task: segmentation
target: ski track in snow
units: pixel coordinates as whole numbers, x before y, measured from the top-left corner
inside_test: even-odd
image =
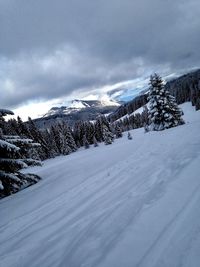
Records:
[[[185,113],[186,124],[166,131],[144,134],[143,128],[132,131],[133,140],[128,140],[125,132],[123,138],[115,141],[114,145],[108,146],[101,145],[99,147],[77,152],[65,157],[60,157],[46,161],[43,167],[28,168],[28,172],[32,171],[38,174],[43,178],[41,182],[14,195],[0,201],[0,267],[117,267],[132,267],[136,266],[147,267],[165,267],[185,266],[195,267],[200,264],[199,248],[200,244],[200,213],[199,209],[200,193],[200,182],[199,178],[200,164],[200,112],[195,112],[189,102],[183,105]]]

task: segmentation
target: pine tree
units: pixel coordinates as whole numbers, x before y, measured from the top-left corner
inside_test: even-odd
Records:
[[[83,137],[83,144],[86,150],[87,149],[90,147],[89,144],[88,140],[87,139],[85,134]]]
[[[103,140],[103,125],[101,117],[97,118],[97,119],[94,126],[95,130],[95,136],[98,142],[102,142]]]
[[[48,146],[46,140],[45,140],[43,135],[41,131],[38,129],[33,120],[29,117],[28,120],[28,128],[30,132],[30,138],[34,140],[33,141],[40,144],[41,146],[39,150],[39,154],[41,159],[43,160],[51,157],[50,156],[50,155]]]
[[[98,143],[95,136],[93,136],[93,141],[94,147],[97,147],[98,145]]]
[[[22,136],[25,137],[30,137],[31,135],[29,130],[27,124],[23,122],[21,118],[18,116],[17,118],[18,134],[18,135],[22,137]]]
[[[103,139],[105,144],[107,145],[112,144],[114,140],[114,136],[113,134],[105,124],[103,126]]]
[[[93,137],[95,132],[94,125],[94,124],[88,121],[89,122],[85,122],[85,133],[88,141],[91,145],[93,142]]]
[[[80,121],[76,121],[78,122],[75,122],[73,129],[73,135],[77,148],[80,148],[81,146],[81,136],[80,125]]]
[[[130,132],[128,132],[128,137],[127,135],[128,140],[132,140],[132,136]]]
[[[149,101],[149,116],[148,116],[150,127],[149,125],[150,130],[158,131],[166,129],[180,125],[184,123],[183,119],[181,118],[182,114],[182,112],[175,101],[175,98],[169,94],[169,93],[164,86],[162,78],[156,74],[155,74],[150,77],[150,90],[148,99]]]
[[[200,110],[200,98],[198,98],[196,102],[196,110]]]
[[[49,151],[50,158],[51,157],[53,158],[59,155],[58,147],[57,146],[55,140],[54,135],[51,128],[50,129],[46,129],[43,134],[44,136],[44,140],[45,138]]]
[[[53,145],[55,149],[56,155],[60,155],[61,154],[60,141],[59,134],[59,130],[57,126],[58,125],[53,125],[52,127],[51,125],[50,132],[51,138],[54,144]]]
[[[19,154],[20,158],[25,159],[30,159],[30,164],[33,163],[32,165],[36,165],[40,160],[37,149],[41,146],[39,143],[34,143],[32,139],[24,138],[19,137],[21,136],[14,136],[4,135],[4,140],[20,148]],[[34,163],[35,160],[35,164]]]
[[[18,135],[19,131],[18,133],[18,125],[16,120],[14,119],[9,119],[5,124],[4,122],[4,127],[2,129],[4,134],[11,135]]]
[[[145,133],[149,132],[149,127],[147,123],[144,123],[144,131]]]
[[[79,139],[78,141],[77,139],[76,144],[77,148],[80,148],[81,146]]]
[[[61,154],[66,155],[70,154],[72,151],[67,142],[66,137],[66,129],[64,123],[61,124],[61,123],[57,125],[58,129],[58,135],[60,146],[60,150]]]
[[[123,136],[122,131],[122,130],[119,124],[117,123],[115,126],[115,132],[116,138],[121,138]]]
[[[13,136],[7,136],[3,135],[1,128],[0,131],[0,156],[1,154],[0,161],[0,198],[9,195],[18,191],[21,189],[31,185],[37,182],[40,178],[39,176],[32,174],[23,174],[19,172],[20,169],[35,165],[40,165],[40,162],[29,158],[25,158],[25,156],[20,153],[20,148],[13,143],[17,142],[21,144],[27,143],[27,140],[23,142],[19,137]],[[7,114],[13,114],[10,112],[6,113],[5,111],[0,110],[0,120],[2,120],[2,116],[4,116]]]
[[[61,154],[62,154],[66,155],[71,153],[72,152],[76,151],[77,148],[76,145],[74,138],[73,138],[71,130],[66,123],[62,122],[64,123],[60,123],[58,126],[59,133]]]
[[[143,111],[141,115],[142,115],[142,120],[143,124],[148,124],[148,118],[149,112],[147,106],[148,105],[144,105],[143,107]]]
[[[0,124],[1,134],[2,134],[4,133],[5,135],[5,130],[8,123],[6,122],[5,121],[4,116],[9,115],[13,115],[14,113],[12,111],[4,109],[0,109]]]
[[[65,135],[66,141],[71,150],[71,152],[75,152],[77,150],[77,146],[75,142],[71,128],[65,123]]]

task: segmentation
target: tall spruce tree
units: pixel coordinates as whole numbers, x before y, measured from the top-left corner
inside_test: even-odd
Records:
[[[86,150],[87,149],[90,147],[90,146],[86,136],[85,134],[83,137],[83,144]]]
[[[30,137],[31,135],[31,134],[26,123],[25,124],[19,116],[17,118],[17,124],[18,128],[17,126],[18,130],[18,135],[22,137],[22,136],[25,137]]]
[[[14,136],[4,136],[2,131],[0,128],[0,198],[1,198],[16,192],[23,188],[31,185],[37,182],[40,178],[39,176],[32,174],[27,174],[19,173],[20,169],[35,165],[41,165],[40,161],[34,160],[29,158],[25,158],[24,154],[20,152],[20,148],[13,143],[18,143],[24,146],[26,144],[30,145],[31,141],[26,139],[24,141],[18,137]],[[13,114],[9,111],[7,112],[4,110],[0,110],[0,120],[3,121],[2,117],[8,114]]]
[[[58,128],[61,148],[61,154],[62,154],[66,155],[71,153],[72,152],[76,151],[77,148],[76,145],[74,138],[73,138],[71,130],[65,122],[63,122],[58,124]]]
[[[116,123],[116,124],[114,128],[116,138],[121,138],[123,135],[122,130],[119,124],[120,123]]]
[[[100,117],[98,117],[94,125],[95,131],[95,135],[96,139],[98,142],[102,142],[103,140],[103,125],[102,118]]]
[[[66,140],[66,141],[71,150],[71,152],[75,152],[77,150],[77,146],[74,139],[73,134],[73,133],[70,127],[65,123],[65,128],[64,126],[65,132],[64,132]]]
[[[132,136],[130,132],[129,131],[127,136],[128,140],[132,140]]]
[[[94,147],[97,147],[98,145],[98,143],[95,136],[93,136],[93,141]]]
[[[155,74],[150,77],[150,82],[149,95],[148,99],[149,101],[149,114],[148,118],[149,122],[149,129],[155,131],[159,131],[180,125],[185,123],[181,117],[182,115],[182,112],[178,106],[176,102],[174,97],[170,95],[170,94],[166,89],[162,79],[159,75]]]
[[[50,158],[51,157],[53,158],[59,155],[59,153],[58,148],[56,144],[54,135],[51,128],[49,129],[47,129],[43,132],[44,138],[46,141],[47,145],[49,149]]]
[[[114,136],[113,134],[105,124],[103,126],[103,139],[105,144],[107,145],[112,144],[114,140]]]
[[[40,166],[40,160],[37,149],[41,146],[39,143],[34,143],[32,139],[25,138],[15,135],[17,136],[9,135],[4,135],[3,137],[5,141],[6,141],[20,148],[19,153],[20,158],[24,160],[26,159],[27,162],[30,162],[30,165],[37,165],[39,164]],[[35,164],[34,163],[35,161]]]

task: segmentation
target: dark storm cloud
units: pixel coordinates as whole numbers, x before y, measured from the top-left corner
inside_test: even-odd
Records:
[[[155,71],[178,71],[182,69],[198,66],[200,62],[199,48],[200,44],[200,4],[198,0],[113,0],[101,0],[97,1],[89,0],[54,0],[0,0],[0,80],[1,92],[0,105],[14,106],[30,99],[39,98],[49,99],[66,95],[77,89],[88,90],[107,84],[111,84],[123,80],[137,78]]]

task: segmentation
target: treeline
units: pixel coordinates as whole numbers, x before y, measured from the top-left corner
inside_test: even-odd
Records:
[[[195,106],[196,110],[200,110],[200,70],[198,70],[187,74],[168,82],[165,86],[168,91],[175,97],[178,104],[181,104],[188,101],[191,101],[193,106]]]
[[[118,124],[111,124],[105,116],[97,117],[97,120],[93,122],[87,121],[80,121],[76,122],[73,128],[69,127],[66,122],[59,122],[47,129],[39,129],[30,117],[27,122],[23,122],[21,118],[17,116],[17,119],[1,120],[0,125],[3,135],[10,136],[19,136],[20,138],[31,139],[35,143],[41,145],[35,148],[33,157],[39,160],[43,160],[54,157],[60,155],[67,155],[75,151],[79,148],[83,146],[87,148],[91,145],[97,146],[99,142],[103,142],[106,144],[111,144],[114,140],[114,138],[122,137],[122,130]]]
[[[99,142],[103,142],[107,145],[112,144],[115,138],[122,137],[122,129],[117,125],[111,125],[105,116],[99,117],[95,122],[85,121],[80,121],[75,124],[73,128],[69,127],[66,122],[60,122],[44,130],[39,129],[30,117],[27,122],[23,122],[21,118],[5,120],[4,116],[13,114],[12,111],[0,109],[0,198],[14,193],[35,183],[41,178],[36,175],[20,173],[20,170],[29,166],[37,165],[41,165],[41,161],[61,155],[67,155],[76,151],[79,147],[84,147],[87,149],[92,145],[97,147]]]

